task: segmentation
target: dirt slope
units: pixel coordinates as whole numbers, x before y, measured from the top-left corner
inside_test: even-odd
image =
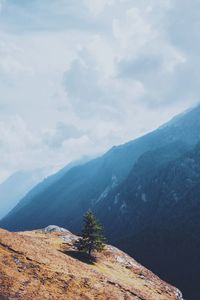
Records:
[[[81,257],[77,258],[77,254],[73,248],[73,242],[77,237],[68,231],[56,230],[51,231],[52,227],[48,227],[51,229],[28,232],[13,233],[0,229],[0,300],[21,299],[26,300],[30,299],[39,300],[52,299],[87,300],[91,299],[104,300],[178,300],[182,299],[181,293],[175,288],[162,281],[156,276],[127,255],[119,250],[111,246],[107,246],[104,252],[97,255],[97,261],[93,263],[83,261]]]

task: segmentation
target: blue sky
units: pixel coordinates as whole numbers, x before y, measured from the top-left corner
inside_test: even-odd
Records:
[[[0,181],[19,169],[46,168],[55,170],[84,155],[94,155],[105,151],[115,144],[119,144],[139,136],[155,128],[176,114],[199,102],[199,75],[200,63],[199,54],[200,46],[199,39],[200,1],[172,0],[42,0],[0,0],[0,146]]]

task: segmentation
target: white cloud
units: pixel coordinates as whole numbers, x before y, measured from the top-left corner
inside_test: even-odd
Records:
[[[198,24],[200,3],[196,0],[188,6],[188,1],[154,0],[147,1],[143,0],[76,0],[10,1],[0,1],[0,25],[1,29],[0,34],[0,142],[2,146],[0,150],[1,178],[21,168],[43,167],[50,166],[54,167],[62,166],[71,160],[76,159],[83,155],[103,152],[114,144],[119,144],[151,130],[175,114],[196,102],[199,96],[199,72],[200,62],[198,54],[199,40]],[[194,39],[197,44],[194,48]],[[181,23],[179,16],[181,10]]]
[[[75,140],[83,136],[83,131],[80,129],[79,129],[71,124],[66,124],[62,122],[59,122],[54,130],[48,131],[45,133],[44,134],[44,143],[45,143],[51,147],[54,148],[60,148],[67,140],[71,139],[75,139]]]
[[[0,33],[0,74],[7,77],[8,78],[13,78],[13,79],[17,77],[21,74],[27,74],[27,73],[31,74],[32,72],[32,68],[27,60],[26,62],[25,59],[25,52],[21,46],[12,41],[12,39],[7,35],[1,32]]]
[[[120,19],[113,19],[113,34],[123,51],[123,55],[126,55],[127,59],[130,56],[137,56],[141,50],[145,46],[156,38],[157,33],[149,21],[145,18],[145,14],[142,15],[142,11],[136,7],[131,7],[125,11],[122,15]]]
[[[89,9],[91,13],[95,15],[95,16],[103,12],[103,11],[107,5],[111,5],[115,3],[115,0],[84,0],[84,1],[86,5]]]
[[[1,168],[0,177],[5,174],[8,175],[9,173],[18,169],[20,165],[24,165],[24,160],[27,160],[27,156],[29,149],[38,142],[35,139],[27,128],[23,120],[18,116],[7,117],[1,118],[0,125],[0,150]]]

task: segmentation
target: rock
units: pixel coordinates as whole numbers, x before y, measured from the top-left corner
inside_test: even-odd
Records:
[[[60,233],[65,232],[70,232],[66,229],[55,225],[50,225],[48,226],[43,229],[42,230],[42,231],[47,232],[56,232]]]
[[[64,243],[72,243],[78,239],[78,237],[73,235],[67,235],[59,237],[62,239]]]

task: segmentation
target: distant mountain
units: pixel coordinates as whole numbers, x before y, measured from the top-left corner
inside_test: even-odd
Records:
[[[140,138],[123,145],[113,148],[102,156],[85,164],[71,168],[59,178],[37,192],[31,191],[9,215],[0,222],[0,226],[13,230],[24,230],[44,227],[51,223],[79,232],[82,216],[88,208],[92,208],[105,226],[108,238],[114,243],[132,254],[136,254],[138,259],[169,281],[185,290],[190,299],[195,299],[196,289],[199,289],[189,265],[189,260],[187,266],[191,276],[194,280],[185,286],[183,257],[184,247],[182,254],[179,249],[174,251],[181,258],[176,260],[178,272],[174,272],[173,265],[170,270],[170,258],[175,259],[172,253],[173,246],[182,241],[183,235],[169,228],[181,228],[181,221],[186,220],[184,233],[193,246],[196,241],[196,233],[194,241],[188,238],[193,236],[192,227],[187,227],[189,220],[193,218],[194,210],[191,199],[184,200],[184,209],[180,211],[180,204],[189,192],[193,193],[194,187],[191,181],[198,185],[196,178],[197,174],[192,172],[194,157],[198,147],[194,148],[200,139],[200,106],[189,111],[180,115],[156,130]],[[190,167],[183,169],[182,165],[188,157],[192,156]],[[193,247],[187,253],[186,258],[191,254],[195,254]],[[190,264],[195,267],[195,255]],[[175,223],[180,212],[180,223]],[[183,244],[188,251],[189,245]],[[168,241],[168,247],[162,240]],[[179,281],[178,274],[182,274]],[[188,207],[188,216],[186,211]]]
[[[61,178],[72,168],[78,165],[81,165],[89,160],[85,157],[77,161],[72,162],[66,165],[66,166],[56,173],[44,178],[44,174],[36,181],[31,185],[33,186],[27,186],[27,190],[26,193],[22,193],[17,197],[18,201],[7,211],[8,216],[8,218],[10,214],[14,214],[18,211],[24,206],[31,202],[32,198],[35,197],[47,189]],[[11,177],[8,181],[9,184],[6,183],[6,194],[8,194],[9,196],[10,190],[9,190],[16,182],[18,188],[20,189],[20,186],[18,186],[19,182],[16,180],[11,179],[16,177],[18,176],[11,176]],[[29,181],[29,176],[27,175],[32,174],[34,173],[26,172],[17,172],[16,175],[21,173],[21,175],[22,186],[26,186],[25,185],[28,179]],[[14,199],[17,194],[18,196],[16,189],[13,189],[13,197]],[[2,207],[8,204],[8,201],[2,201]],[[0,192],[1,190],[1,185],[0,187]],[[32,177],[37,178],[33,176],[32,176]],[[43,179],[42,181],[40,180]]]
[[[17,205],[17,204],[33,187],[35,185],[43,179],[46,174],[45,170],[38,169],[37,170],[21,171],[16,172],[13,174],[7,179],[2,183],[0,185],[0,219],[3,217]]]

